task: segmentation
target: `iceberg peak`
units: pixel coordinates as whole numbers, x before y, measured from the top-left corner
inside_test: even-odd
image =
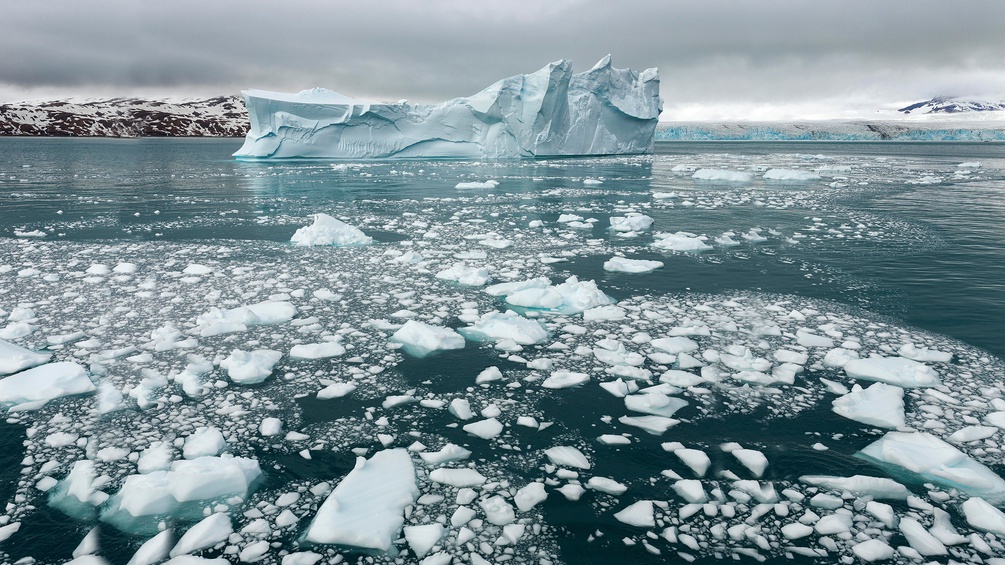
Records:
[[[504,78],[472,96],[457,98],[435,105],[416,105],[358,100],[321,87],[290,94],[255,90],[242,91],[251,124],[243,147],[233,155],[239,158],[338,158],[353,159],[410,158],[535,158],[561,156],[636,154],[651,152],[661,104],[658,71],[655,67],[638,74],[630,69],[614,69],[609,54],[586,72],[573,74],[571,60],[554,61],[533,73]]]

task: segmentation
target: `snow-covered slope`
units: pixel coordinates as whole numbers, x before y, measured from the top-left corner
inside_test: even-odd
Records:
[[[571,60],[554,61],[535,73],[503,79],[470,97],[453,99],[437,105],[412,105],[405,102],[391,104],[356,100],[322,88],[292,94],[250,90],[243,92],[252,125],[243,147],[234,155],[240,158],[413,158],[417,157],[478,158],[509,158],[572,155],[636,154],[650,152],[661,106],[658,71],[654,67],[635,74],[631,69],[613,69],[608,55],[587,72],[573,74]]]
[[[937,97],[930,100],[913,104],[897,110],[905,114],[957,114],[977,112],[1005,112],[1005,101],[999,100],[985,100],[947,97]]]
[[[222,96],[203,100],[147,100],[135,98],[64,100],[0,104],[0,135],[127,137],[152,136],[243,136],[247,131],[247,114],[242,100],[236,96]]]
[[[657,128],[656,141],[736,141],[878,141],[882,140],[905,141],[1005,141],[1005,120],[986,119],[982,120],[967,119],[961,120],[954,116],[954,121],[910,120],[866,122],[826,121],[795,123],[752,122],[738,123],[662,122]]]

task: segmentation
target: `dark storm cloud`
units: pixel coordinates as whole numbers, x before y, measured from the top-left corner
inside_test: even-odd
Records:
[[[582,70],[609,52],[618,66],[659,66],[667,105],[801,103],[836,98],[883,100],[921,98],[938,94],[1001,94],[1005,86],[1005,1],[981,0],[950,4],[930,0],[846,1],[747,0],[611,2],[607,0],[472,2],[462,0],[339,2],[179,1],[159,3],[109,0],[89,2],[0,0],[5,22],[0,41],[0,84],[23,88],[62,88],[71,93],[92,88],[161,89],[165,92],[224,92],[246,87],[291,91],[321,85],[356,96],[431,101],[470,94],[502,77],[534,70],[558,58],[572,58]]]

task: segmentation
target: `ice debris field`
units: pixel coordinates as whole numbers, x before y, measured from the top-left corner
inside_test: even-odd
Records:
[[[115,239],[60,241],[80,225],[23,226],[18,237],[0,239],[0,400],[6,449],[19,453],[20,464],[4,474],[6,507],[0,519],[0,550],[4,562],[151,563],[536,563],[808,560],[822,562],[993,562],[1005,555],[1005,482],[1002,478],[1003,363],[978,349],[836,302],[756,291],[652,293],[640,282],[708,261],[740,261],[797,246],[824,251],[924,245],[920,228],[830,205],[835,190],[852,191],[881,175],[909,182],[980,173],[979,167],[937,172],[865,158],[838,163],[802,156],[770,156],[764,167],[710,154],[696,158],[620,158],[618,166],[652,165],[651,173],[681,187],[644,193],[619,192],[618,177],[579,179],[532,196],[506,192],[507,177],[441,179],[447,192],[439,196],[340,203],[258,218],[285,231],[285,241]],[[761,214],[747,225],[692,225],[670,212],[745,206]],[[454,164],[421,163],[406,166],[338,165],[344,175],[446,174]],[[591,258],[614,285],[569,271]],[[311,175],[317,164],[260,169],[262,175]],[[166,220],[157,229],[168,231],[189,220]]]

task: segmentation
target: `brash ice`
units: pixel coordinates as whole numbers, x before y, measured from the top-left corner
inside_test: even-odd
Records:
[[[613,69],[608,55],[587,72],[572,74],[572,61],[562,60],[549,64],[535,73],[505,78],[472,96],[450,100],[436,105],[414,105],[406,102],[384,103],[357,100],[320,87],[291,94],[252,90],[242,91],[252,126],[235,158],[529,158],[557,156],[634,154],[651,153],[661,104],[658,71],[655,67],[637,73],[629,69]]]

